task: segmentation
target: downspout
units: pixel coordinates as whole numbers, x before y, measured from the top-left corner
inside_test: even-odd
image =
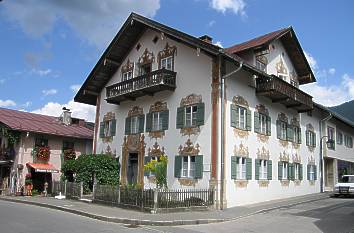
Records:
[[[221,166],[220,170],[221,174],[221,178],[220,197],[220,209],[223,210],[224,208],[224,197],[225,183],[224,185],[225,177],[225,170],[224,166],[225,148],[224,144],[225,138],[225,108],[224,106],[226,97],[225,92],[225,79],[240,71],[243,66],[243,62],[242,61],[239,63],[239,67],[235,70],[227,74],[223,75],[222,76],[221,67],[221,58],[219,58],[219,72],[221,79],[221,90],[220,94],[221,100],[221,147],[220,145],[221,151],[221,160],[220,158]]]
[[[324,191],[324,168],[323,151],[323,139],[321,138],[325,135],[322,135],[322,124],[327,121],[331,119],[333,116],[331,112],[329,112],[329,115],[321,120],[319,121],[320,139],[320,154],[319,158],[320,162],[320,192],[323,193]]]

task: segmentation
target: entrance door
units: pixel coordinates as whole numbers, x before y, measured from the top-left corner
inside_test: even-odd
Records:
[[[129,153],[128,165],[127,174],[127,180],[129,184],[135,184],[137,183],[138,171],[138,154],[136,153]]]
[[[34,189],[41,193],[42,192],[44,191],[44,185],[46,181],[48,183],[48,187],[51,187],[52,175],[51,173],[47,173],[35,172],[33,168],[31,174],[32,177],[33,187],[33,189]],[[48,190],[50,190],[49,188]]]

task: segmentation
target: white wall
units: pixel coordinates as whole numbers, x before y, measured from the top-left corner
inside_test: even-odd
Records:
[[[319,136],[319,126],[318,121],[320,116],[316,111],[311,118],[305,113],[299,115],[296,111],[287,108],[280,104],[272,103],[269,99],[262,97],[255,96],[255,89],[249,86],[252,82],[252,76],[244,72],[240,72],[231,77],[226,80],[227,91],[227,106],[225,114],[227,118],[226,124],[227,128],[227,138],[226,147],[227,158],[225,162],[227,185],[227,193],[228,207],[242,205],[271,200],[319,192],[319,175],[317,175],[317,180],[314,185],[310,185],[307,179],[307,166],[309,157],[314,156],[317,167],[317,171],[319,171],[319,142],[313,153],[306,147],[306,138],[305,134],[306,128],[306,124],[311,123],[315,129],[317,136],[317,141]],[[230,125],[230,106],[232,99],[235,95],[239,95],[247,100],[252,112],[252,129],[247,138],[240,138],[234,134],[233,129]],[[237,187],[231,177],[231,156],[233,156],[234,146],[239,147],[241,143],[249,149],[249,157],[252,158],[252,180],[249,181],[246,188],[241,188]],[[276,121],[280,112],[285,113],[290,121],[294,116],[299,116],[302,133],[302,143],[299,149],[295,149],[290,142],[288,146],[284,147],[279,143],[276,134]],[[296,153],[301,156],[301,162],[303,165],[303,179],[300,185],[296,185],[292,180],[289,186],[282,186],[278,178],[278,163],[280,154],[285,151],[290,157],[290,162],[292,162],[292,156]],[[267,187],[260,187],[257,180],[255,180],[255,160],[257,157],[257,149],[262,149],[262,147],[270,151],[270,158],[273,164],[272,168],[273,178]],[[271,130],[271,135],[268,142],[264,143],[259,140],[254,130],[254,115],[255,107],[259,104],[263,104],[269,111],[272,123]],[[229,72],[232,68],[228,68]]]
[[[180,184],[174,177],[174,158],[178,153],[178,149],[180,145],[184,145],[189,136],[182,136],[179,129],[176,129],[176,113],[177,109],[180,105],[181,99],[191,94],[202,95],[202,100],[205,104],[205,124],[201,128],[200,134],[191,136],[192,142],[200,144],[200,154],[204,155],[203,159],[205,167],[210,166],[211,124],[211,78],[212,74],[211,70],[212,64],[211,58],[202,53],[198,57],[196,50],[174,41],[168,38],[161,40],[160,33],[149,30],[137,41],[142,45],[139,51],[135,50],[135,45],[126,58],[136,63],[146,48],[154,53],[155,59],[152,70],[158,69],[157,58],[158,51],[162,51],[168,41],[170,46],[176,46],[178,51],[176,52],[174,69],[177,73],[176,82],[177,87],[174,92],[166,91],[157,93],[153,96],[146,96],[138,98],[134,101],[127,101],[123,102],[119,105],[109,104],[105,101],[106,95],[106,89],[102,89],[100,108],[100,123],[103,119],[104,115],[108,112],[114,112],[117,120],[117,130],[112,142],[106,143],[98,137],[97,149],[97,153],[105,152],[108,144],[117,155],[121,156],[122,147],[124,135],[125,119],[128,115],[128,111],[135,106],[142,107],[145,115],[149,110],[150,106],[157,101],[167,102],[167,106],[169,110],[169,127],[162,139],[157,139],[158,144],[164,148],[169,160],[168,165],[168,188],[181,188]],[[204,172],[203,176],[203,180],[198,182],[196,187],[208,187],[210,172]],[[121,68],[119,68],[116,73],[108,83],[107,86],[121,81]],[[149,138],[148,133],[145,133],[145,138],[146,148],[145,153],[147,156],[148,148],[154,144],[156,140]],[[152,41],[156,35],[160,38],[155,45]],[[145,186],[150,186],[145,178]],[[126,64],[125,60],[122,64]]]

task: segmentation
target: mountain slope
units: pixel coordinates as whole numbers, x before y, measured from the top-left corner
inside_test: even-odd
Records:
[[[335,112],[354,122],[354,100],[347,102],[337,106],[331,107],[328,108]]]

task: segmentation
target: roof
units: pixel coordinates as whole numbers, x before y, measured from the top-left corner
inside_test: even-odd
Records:
[[[92,105],[96,105],[97,96],[101,91],[124,60],[126,55],[137,42],[141,35],[148,29],[150,29],[164,33],[164,35],[192,47],[201,49],[201,51],[214,56],[219,54],[220,47],[204,41],[200,39],[157,22],[132,12],[110,44],[104,52],[99,60],[92,70],[76,95],[74,99],[75,101]]]
[[[73,124],[68,126],[61,123],[56,117],[25,112],[10,109],[0,108],[0,122],[13,130],[46,134],[68,137],[76,138],[89,139],[93,139],[93,130],[86,127]]]
[[[286,51],[293,63],[295,69],[299,77],[299,83],[302,84],[313,82],[317,81],[316,80],[312,70],[306,58],[303,50],[292,27],[288,27],[258,37],[250,40],[230,47],[225,49],[226,52],[233,54],[239,54],[246,51],[251,49],[255,50],[264,48],[268,46],[272,42],[275,40],[280,39],[283,44]]]
[[[314,106],[324,111],[325,111],[329,112],[332,116],[333,117],[342,122],[354,128],[354,122],[343,116],[335,112],[329,108],[320,104],[314,102]]]

